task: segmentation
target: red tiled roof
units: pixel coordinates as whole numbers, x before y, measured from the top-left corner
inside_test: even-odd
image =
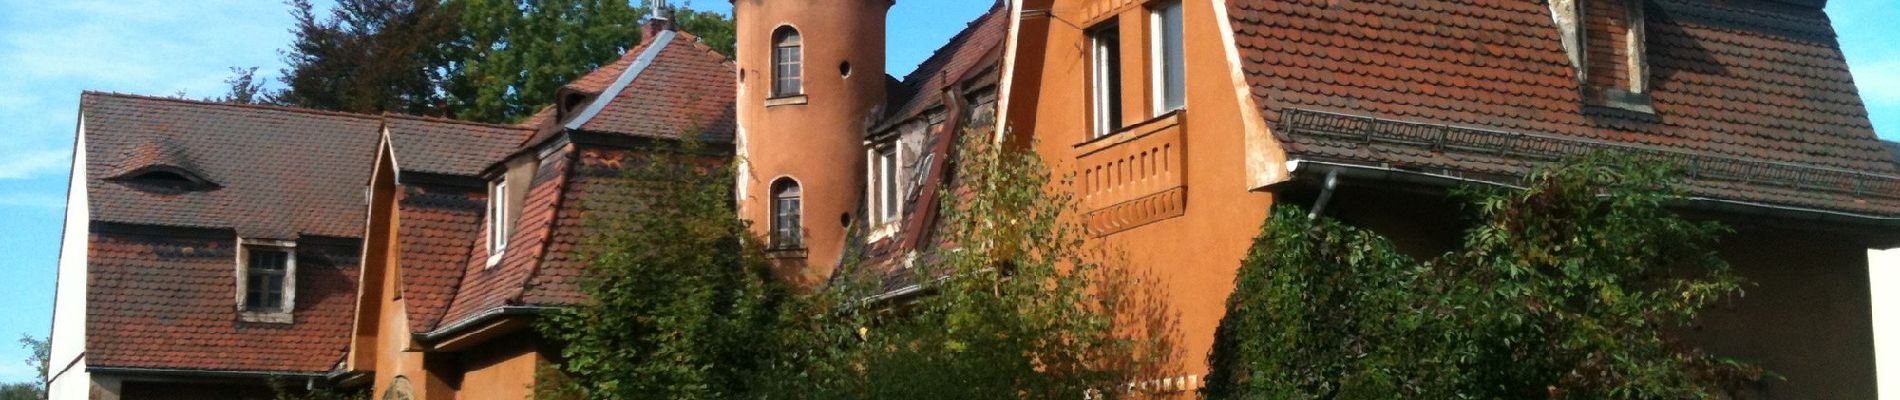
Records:
[[[290,239],[304,234],[339,237],[361,237],[363,226],[362,188],[368,181],[380,126],[379,117],[277,107],[237,105],[93,92],[85,92],[81,99],[88,193],[92,218],[97,221],[186,227],[231,228],[243,237]],[[217,189],[172,194],[147,192],[105,178],[152,166],[181,168],[217,184]]]
[[[1671,151],[1752,163],[1778,163],[1810,166],[1809,170],[1892,175],[1897,171],[1876,138],[1823,11],[1760,1],[1649,0],[1646,23],[1653,117],[1586,107],[1547,5],[1541,2],[1506,0],[1373,0],[1348,2],[1239,0],[1228,3],[1243,67],[1255,100],[1292,156],[1474,172],[1520,172],[1534,160],[1507,153],[1501,157],[1433,149],[1428,145],[1357,141],[1321,135],[1292,134],[1281,117],[1291,111],[1332,112],[1429,125],[1467,127]],[[1693,191],[1718,198],[1893,215],[1900,214],[1900,200],[1779,188],[1755,182],[1698,182]]]
[[[450,306],[463,277],[471,249],[480,239],[486,194],[482,188],[457,188],[440,185],[403,184],[399,195],[398,236],[400,247],[399,273],[402,293],[405,301],[410,333],[432,331]]]
[[[461,275],[459,288],[445,314],[433,330],[475,317],[488,310],[504,306],[521,304],[521,295],[530,276],[538,266],[552,230],[556,215],[561,209],[572,163],[570,151],[564,149],[543,159],[531,181],[507,249],[497,265],[491,267],[486,263],[490,253],[485,243],[473,245]],[[487,216],[482,216],[476,227],[487,226],[489,222]]]
[[[390,135],[398,167],[404,171],[478,177],[489,167],[497,163],[518,148],[519,143],[533,133],[532,129],[514,126],[486,124],[442,119],[385,114],[385,126]]]
[[[315,373],[332,370],[344,354],[352,322],[360,245],[355,241],[315,239],[298,241],[297,276],[292,324],[263,324],[238,322],[235,300],[235,238],[218,235],[194,237],[94,232],[89,238],[87,294],[87,358],[90,367]]]
[[[592,132],[618,133],[636,136],[675,138],[687,133],[697,133],[705,140],[722,142],[731,140],[737,127],[734,106],[736,91],[736,67],[730,60],[699,41],[697,37],[679,31],[676,37],[657,53],[648,65],[596,115],[582,125],[580,129]],[[630,52],[613,64],[625,67],[641,55],[637,52]]]

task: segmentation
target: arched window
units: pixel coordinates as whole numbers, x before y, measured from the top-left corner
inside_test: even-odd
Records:
[[[775,249],[803,249],[801,221],[802,205],[801,199],[802,192],[798,183],[790,178],[781,178],[772,185],[772,198],[771,247]]]
[[[786,26],[778,29],[774,34],[773,41],[774,45],[773,58],[773,97],[785,97],[803,95],[802,78],[802,40],[800,34],[792,27]]]

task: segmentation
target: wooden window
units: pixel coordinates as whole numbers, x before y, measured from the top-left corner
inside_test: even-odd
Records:
[[[802,207],[801,200],[802,192],[798,183],[790,178],[782,178],[773,184],[772,195],[772,208],[771,241],[770,246],[774,249],[803,249],[802,238],[801,219]]]
[[[239,239],[237,266],[237,306],[242,322],[289,323],[294,306],[296,279],[296,260],[295,243],[290,241],[249,239]]]
[[[796,30],[790,27],[782,27],[774,34],[773,71],[773,97],[784,97],[803,95],[802,76],[802,38]]]
[[[1094,137],[1105,136],[1122,128],[1122,95],[1121,80],[1122,62],[1120,53],[1121,39],[1117,20],[1109,20],[1090,32],[1092,67],[1091,75],[1092,111]]]
[[[247,288],[245,306],[245,311],[274,313],[283,312],[285,292],[284,285],[287,281],[288,263],[289,256],[287,251],[254,247],[250,250],[247,273]]]
[[[1178,0],[1159,2],[1151,8],[1151,24],[1153,31],[1152,55],[1155,107],[1154,114],[1159,115],[1183,108],[1185,104],[1185,77],[1184,32],[1182,3]]]

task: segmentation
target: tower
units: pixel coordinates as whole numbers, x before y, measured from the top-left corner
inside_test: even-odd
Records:
[[[845,251],[847,229],[856,220],[865,180],[865,132],[885,101],[885,22],[892,0],[733,0],[737,37],[738,90],[736,110],[740,167],[737,191],[741,217],[753,222],[754,231],[765,238],[782,275],[800,284],[814,284],[829,276]]]

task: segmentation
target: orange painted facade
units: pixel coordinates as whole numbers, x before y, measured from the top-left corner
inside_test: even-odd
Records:
[[[1248,139],[1249,123],[1243,82],[1237,82],[1224,45],[1219,1],[1183,1],[1186,105],[1174,112],[1156,108],[1155,25],[1149,3],[1120,0],[1028,0],[1025,9],[1051,10],[1050,17],[1025,19],[1018,32],[1007,124],[1011,136],[1031,142],[1059,176],[1070,175],[1087,225],[1107,246],[1124,251],[1133,272],[1157,278],[1163,300],[1178,313],[1180,337],[1176,338],[1179,377],[1195,383],[1205,372],[1204,363],[1239,264],[1276,196],[1253,190]],[[1091,101],[1091,51],[1087,31],[1112,25],[1120,31],[1122,130],[1093,133]]]
[[[733,5],[737,26],[739,82],[736,109],[739,127],[741,217],[751,221],[760,237],[769,237],[773,212],[770,201],[774,185],[795,181],[802,193],[802,245],[774,251],[786,276],[809,286],[827,277],[843,253],[847,226],[859,217],[858,204],[865,184],[863,134],[885,99],[885,19],[891,0],[826,0],[794,1],[734,0]],[[774,37],[793,31],[800,37],[802,57],[802,90],[791,94],[774,93]]]

